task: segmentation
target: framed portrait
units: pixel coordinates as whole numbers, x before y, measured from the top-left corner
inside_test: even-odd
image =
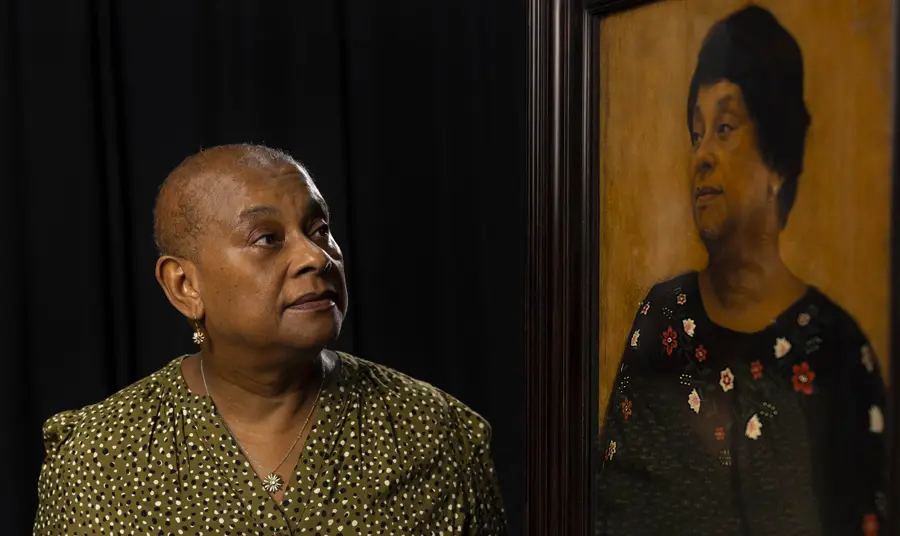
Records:
[[[527,361],[528,365],[527,528],[528,535],[646,534],[654,526],[663,533],[784,534],[900,534],[890,520],[900,514],[900,494],[889,491],[900,475],[895,357],[900,350],[900,203],[898,152],[898,4],[892,0],[529,0]]]

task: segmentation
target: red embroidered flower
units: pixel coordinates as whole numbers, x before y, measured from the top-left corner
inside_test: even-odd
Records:
[[[677,333],[670,326],[662,335],[662,341],[666,349],[667,355],[671,356],[672,352],[678,347],[677,338]]]
[[[717,427],[715,431],[715,436],[718,441],[724,441],[725,437],[725,431],[724,427]]]
[[[701,343],[695,350],[695,356],[698,361],[701,362],[705,361],[707,358],[707,351]]]
[[[863,517],[862,528],[865,536],[878,536],[880,527],[876,514],[867,514]]]
[[[813,391],[812,383],[816,375],[814,371],[810,370],[808,362],[804,362],[799,365],[793,365],[793,375],[792,379],[794,390],[799,392],[801,391],[807,395],[811,395]]]
[[[627,421],[632,414],[632,402],[626,398],[623,402],[620,403],[621,411],[624,418]]]
[[[751,373],[754,379],[759,379],[762,377],[763,367],[759,360],[752,362],[751,365]]]

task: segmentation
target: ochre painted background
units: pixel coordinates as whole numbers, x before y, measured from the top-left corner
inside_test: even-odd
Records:
[[[812,119],[797,200],[781,242],[783,257],[790,268],[850,312],[868,335],[886,373],[888,352],[890,179],[892,82],[891,77],[891,0],[776,0],[755,2],[769,9],[798,41],[804,56],[806,100]],[[705,265],[706,255],[694,228],[689,203],[689,138],[685,115],[688,86],[703,38],[713,23],[749,2],[737,0],[668,0],[608,17],[601,22],[600,178],[601,182],[600,416],[605,406],[637,305],[654,283]]]

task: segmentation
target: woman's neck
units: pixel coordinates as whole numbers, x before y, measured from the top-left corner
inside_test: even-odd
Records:
[[[749,239],[736,237],[732,240],[707,245],[709,264],[701,273],[699,279],[701,295],[708,314],[714,322],[737,331],[757,331],[764,328],[806,292],[806,285],[789,270],[780,257],[777,233],[759,235]]]
[[[298,418],[305,418],[316,399],[329,371],[335,367],[334,359],[323,352],[282,362],[277,365],[253,365],[244,353],[243,360],[219,351],[215,352],[205,351],[186,359],[182,366],[191,391],[210,396],[221,414],[232,424],[238,426],[260,426],[269,429],[293,429]]]

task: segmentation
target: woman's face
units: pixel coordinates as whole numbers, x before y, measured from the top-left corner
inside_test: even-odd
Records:
[[[693,116],[692,137],[692,182],[691,195],[694,219],[703,241],[714,241],[742,231],[763,229],[773,216],[778,217],[772,190],[780,184],[780,178],[766,166],[759,151],[754,124],[748,112],[740,87],[727,80],[699,88]]]
[[[204,310],[204,324],[213,344],[224,341],[238,346],[310,349],[320,349],[338,337],[348,303],[342,253],[330,231],[327,205],[311,180],[297,167],[284,164],[261,170],[246,170],[237,177],[216,182],[206,197],[210,201],[205,210],[211,217],[201,234],[198,263],[200,295]]]

